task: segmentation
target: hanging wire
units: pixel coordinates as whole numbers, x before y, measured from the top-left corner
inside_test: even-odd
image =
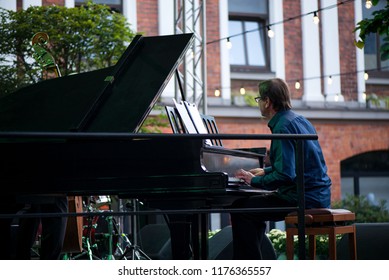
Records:
[[[309,12],[292,17],[290,17],[281,21],[271,23],[265,26],[268,30],[273,26],[280,24],[281,24],[307,16],[312,15],[314,15],[322,11],[332,9],[344,4],[346,4],[350,2],[354,2],[356,0],[344,0],[346,1],[341,1],[336,4],[330,5],[326,7],[320,8],[314,11]],[[207,42],[207,45],[219,42],[225,40],[229,41],[231,38],[240,36],[244,35],[248,33],[255,32],[263,29],[262,25],[261,27],[255,28],[256,29],[247,30],[243,32],[231,35],[227,37],[225,37],[210,41]]]

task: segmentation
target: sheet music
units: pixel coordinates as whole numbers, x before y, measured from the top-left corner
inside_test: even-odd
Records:
[[[181,101],[179,104],[174,98],[173,100],[176,108],[178,112],[179,113],[184,125],[188,132],[188,133],[192,133],[196,134],[199,133],[204,134],[208,134],[208,131],[204,124],[199,112],[195,104],[191,104],[185,101]],[[206,138],[205,143],[205,144],[209,146],[213,146],[210,140]]]
[[[198,133],[207,134],[208,134],[208,132],[204,124],[196,105],[194,104],[189,103],[185,101],[184,100],[184,105],[187,109],[189,112],[195,127],[197,128]]]
[[[198,132],[198,130],[196,128],[189,115],[189,113],[186,108],[182,101],[179,103],[174,99],[173,99],[175,106],[180,116],[185,127],[189,134],[190,133],[197,134]]]

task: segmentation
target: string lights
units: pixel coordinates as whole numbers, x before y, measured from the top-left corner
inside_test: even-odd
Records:
[[[370,9],[372,6],[372,2],[370,0],[366,0],[365,5],[366,9]]]
[[[276,25],[285,23],[294,20],[299,19],[306,16],[313,15],[315,21],[316,19],[318,24],[319,20],[320,22],[318,15],[319,12],[326,10],[332,9],[339,6],[350,2],[354,2],[356,0],[345,0],[337,3],[336,4],[321,8],[315,11],[313,11],[303,14],[297,15],[299,16],[290,17],[281,21],[272,23],[267,25],[266,27],[269,38],[270,38],[274,37],[275,33],[270,27]],[[244,32],[231,35],[227,37],[221,38],[216,40],[210,41],[207,42],[207,45],[219,42],[225,40],[227,41],[227,47],[231,48],[232,44],[231,45],[230,39],[234,37],[241,36],[245,34],[258,31],[262,29],[263,29],[263,27],[259,27],[254,29],[244,31]]]
[[[313,20],[314,24],[318,25],[316,24],[318,24],[320,20],[318,16],[316,10],[314,13]]]
[[[226,44],[228,49],[231,49],[232,47],[232,42],[231,42],[229,37],[228,36]]]
[[[273,30],[271,29],[269,25],[267,27],[267,34],[269,38],[273,38],[275,34]]]
[[[331,75],[330,75],[327,80],[328,85],[332,85],[333,82],[332,77]]]
[[[361,72],[364,72],[364,79],[367,80],[369,79],[368,71],[374,71],[379,69],[377,68],[373,68],[375,69],[361,70],[357,71],[349,72],[334,74],[326,76],[320,76],[308,77],[301,79],[296,79],[286,80],[287,83],[294,83],[295,89],[297,90],[301,89],[302,84],[301,83],[308,80],[321,79],[327,79],[327,83],[330,85],[332,84],[334,75],[335,76],[342,76],[353,75],[357,74]],[[239,91],[241,95],[245,95],[246,94],[246,90],[242,84],[239,90]],[[217,98],[221,95],[221,89],[217,87],[214,93]],[[387,69],[389,68],[389,66],[385,67],[381,67],[380,70]],[[228,88],[223,88],[223,89],[227,89]],[[339,94],[338,97],[339,99]],[[336,96],[335,99],[336,101]]]

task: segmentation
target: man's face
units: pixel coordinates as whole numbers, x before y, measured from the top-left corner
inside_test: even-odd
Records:
[[[266,97],[264,97],[259,94],[259,96],[255,99],[258,104],[258,106],[260,110],[262,116],[267,117],[269,116],[268,112],[267,107],[268,109],[268,103],[269,99]]]

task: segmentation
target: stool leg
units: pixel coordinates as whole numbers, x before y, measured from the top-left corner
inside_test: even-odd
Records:
[[[336,236],[334,228],[333,227],[330,231],[329,235],[328,233],[329,241],[329,259],[332,260],[336,260]]]
[[[350,259],[355,260],[357,259],[356,241],[356,236],[355,225],[353,225],[353,232],[352,232],[348,234],[349,240],[349,245]]]
[[[311,260],[314,260],[316,255],[316,236],[314,235],[309,235],[309,255]]]
[[[294,236],[291,232],[291,231],[287,229],[286,244],[286,251],[287,259],[289,260],[293,260],[294,258]]]

